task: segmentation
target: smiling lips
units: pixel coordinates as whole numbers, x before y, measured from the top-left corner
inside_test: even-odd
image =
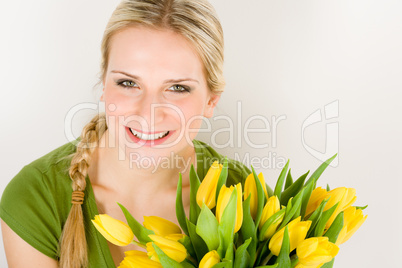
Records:
[[[135,130],[131,128],[129,128],[132,134],[136,137],[142,140],[149,141],[153,140],[157,140],[161,139],[165,137],[169,134],[169,131],[162,132],[156,133],[152,133],[146,134]]]

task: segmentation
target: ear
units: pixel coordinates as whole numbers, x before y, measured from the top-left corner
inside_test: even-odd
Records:
[[[211,118],[213,115],[214,108],[215,108],[221,96],[213,93],[211,93],[207,102],[204,113],[204,117],[209,118]]]

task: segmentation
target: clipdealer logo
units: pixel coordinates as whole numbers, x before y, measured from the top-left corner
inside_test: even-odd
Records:
[[[325,104],[323,111],[320,109],[318,109],[308,116],[304,121],[302,125],[301,134],[301,138],[302,144],[306,151],[319,160],[323,162],[328,159],[335,154],[339,152],[339,124],[338,120],[333,120],[339,118],[339,100],[336,100],[326,105]],[[305,138],[305,130],[309,127],[316,124],[321,124],[326,129],[325,142],[325,147],[323,151],[322,151],[307,144]],[[339,163],[339,155],[331,162],[330,166],[337,167]]]

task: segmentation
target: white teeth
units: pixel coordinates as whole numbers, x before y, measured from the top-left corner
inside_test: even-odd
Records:
[[[147,134],[136,131],[130,128],[130,130],[134,136],[143,140],[156,140],[166,136],[169,132],[169,131],[159,133],[155,134]]]

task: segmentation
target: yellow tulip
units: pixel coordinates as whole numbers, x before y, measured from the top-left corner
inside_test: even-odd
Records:
[[[170,234],[163,237],[169,239],[171,240],[178,241],[186,236],[185,234]]]
[[[306,212],[305,215],[309,215],[314,212],[325,198],[327,194],[327,191],[324,189],[320,187],[316,187],[312,192],[306,208]]]
[[[154,231],[155,234],[161,236],[165,236],[171,234],[180,234],[181,230],[179,226],[178,226],[174,223],[170,221],[157,216],[144,216],[144,221],[143,223],[144,227],[150,230]]]
[[[300,216],[287,224],[290,242],[290,251],[294,250],[305,238],[309,229],[311,225],[311,221],[300,221],[301,217]],[[278,256],[281,248],[284,234],[285,227],[284,227],[273,235],[269,243],[269,248],[274,255]]]
[[[210,209],[214,208],[216,204],[216,191],[217,185],[221,171],[223,166],[216,161],[211,165],[204,179],[201,183],[197,192],[196,198],[198,206],[202,208],[204,202],[206,206]]]
[[[130,251],[126,251],[125,253],[125,257],[118,268],[162,268],[162,265],[158,262],[154,261],[150,259],[149,258],[146,252],[144,252],[136,250],[132,250]]]
[[[296,268],[313,268],[320,267],[324,264],[332,260],[337,254],[339,250],[338,246],[328,241],[328,237],[313,237],[307,239],[300,243],[296,250],[296,253],[298,257],[299,262]]]
[[[179,242],[166,238],[156,235],[149,235],[149,239],[150,237],[158,247],[168,256],[172,259],[180,263],[181,262],[187,257],[187,252],[185,247]],[[155,250],[152,245],[152,242],[148,242],[146,245],[147,251],[148,256],[153,260],[155,261],[159,261],[159,259],[157,255]]]
[[[330,198],[325,207],[324,206],[324,211],[328,210],[329,209],[339,202],[339,203],[333,214],[331,216],[326,224],[325,228],[328,229],[331,225],[335,219],[338,214],[342,211],[343,211],[349,207],[355,202],[356,198],[355,193],[357,192],[352,188],[340,187],[332,190],[328,192],[325,198]]]
[[[357,209],[354,207],[348,207],[344,212],[344,223],[343,227],[338,236],[336,243],[336,245],[339,245],[345,243],[360,227],[364,222],[366,220],[367,216],[363,216],[363,213],[361,209]]]
[[[253,173],[251,173],[246,179],[244,187],[244,200],[246,200],[251,194],[250,201],[250,210],[252,218],[255,219],[257,212],[258,200],[257,189]],[[266,188],[264,176],[261,172],[258,176],[260,182],[263,188],[266,199],[268,199],[268,194]]]
[[[260,231],[266,221],[273,215],[280,210],[280,204],[279,200],[277,196],[273,196],[269,198],[263,209],[261,219],[259,225],[259,226]]]
[[[204,256],[201,260],[199,266],[199,268],[210,268],[214,266],[216,264],[220,262],[220,257],[216,250],[213,250],[204,255]]]
[[[94,221],[93,219],[92,222],[98,231],[110,242],[116,245],[121,246],[126,246],[133,241],[134,235],[129,226],[125,223],[119,220],[113,218],[106,214],[95,215]]]
[[[234,187],[235,186],[230,186],[229,188],[224,185],[222,187],[219,193],[216,210],[216,215],[218,222],[220,222],[223,215],[223,213],[229,201],[231,195],[235,187],[237,191],[237,197],[236,216],[234,232],[235,233],[239,230],[242,224],[243,220],[243,216],[242,195],[242,187],[240,183],[239,183]]]

